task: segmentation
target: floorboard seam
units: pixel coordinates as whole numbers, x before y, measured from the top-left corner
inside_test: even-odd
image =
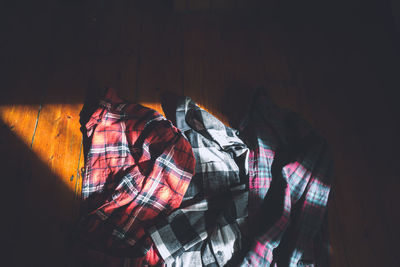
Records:
[[[35,136],[39,120],[40,116],[40,114],[42,107],[42,100],[40,104],[39,103],[38,113],[37,115],[35,124],[32,137],[30,147],[32,149]]]

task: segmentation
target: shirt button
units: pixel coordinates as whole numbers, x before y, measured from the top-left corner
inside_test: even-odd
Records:
[[[217,254],[218,261],[224,261],[224,259],[222,251],[218,251]]]

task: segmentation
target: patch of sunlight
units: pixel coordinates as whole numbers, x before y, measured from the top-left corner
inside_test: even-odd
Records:
[[[161,103],[147,102],[139,102],[140,105],[150,108],[155,110],[164,116],[165,116],[163,109],[162,111],[162,107]]]
[[[4,105],[0,107],[0,118],[5,125],[7,125],[10,130],[17,136],[18,136],[23,143],[30,147],[32,139],[32,136],[37,116],[39,105]]]
[[[15,104],[0,106],[0,118],[5,125],[28,147],[33,151],[38,158],[48,166],[49,170],[57,176],[71,191],[76,191],[80,178],[77,172],[78,168],[83,167],[83,157],[81,147],[82,135],[80,131],[79,114],[83,104],[53,104],[43,105],[39,112],[39,104],[27,105],[21,105]]]

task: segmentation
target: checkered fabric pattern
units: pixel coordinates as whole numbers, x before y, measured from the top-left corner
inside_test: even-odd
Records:
[[[227,127],[210,114],[196,105],[188,98],[183,98],[178,103],[176,114],[177,127],[184,133],[192,146],[196,162],[195,172],[180,208],[176,210],[169,216],[158,221],[149,230],[151,237],[159,253],[167,266],[223,266],[231,259],[235,252],[241,250],[241,230],[247,216],[248,191],[247,186],[248,177],[247,170],[248,148],[238,137],[233,129]]]
[[[305,254],[313,245],[313,239],[320,230],[327,204],[330,189],[331,167],[331,162],[325,140],[318,134],[302,119],[295,113],[276,107],[270,100],[264,90],[260,89],[256,94],[249,113],[240,130],[241,136],[250,147],[249,168],[249,225],[252,225],[248,238],[248,247],[242,262],[241,266],[313,266],[315,255],[310,256]]]
[[[190,144],[177,128],[156,111],[137,104],[130,104],[119,99],[114,90],[109,89],[99,106],[86,125],[88,135],[91,140],[90,148],[87,156],[82,184],[82,195],[85,213],[80,222],[80,232],[85,240],[94,248],[121,257],[127,256],[132,258],[137,252],[137,247],[143,247],[142,256],[151,245],[150,238],[146,237],[145,230],[158,216],[164,216],[179,207],[194,173],[195,161]]]

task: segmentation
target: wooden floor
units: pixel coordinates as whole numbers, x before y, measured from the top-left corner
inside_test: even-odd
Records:
[[[1,8],[4,30],[0,44],[2,84],[0,96],[0,140],[2,176],[2,221],[6,248],[2,266],[74,266],[74,256],[69,249],[68,233],[78,212],[84,154],[79,113],[85,100],[92,96],[91,92],[110,86],[116,88],[123,97],[161,111],[159,94],[166,90],[189,96],[227,123],[235,127],[246,110],[251,91],[260,85],[269,88],[271,96],[279,105],[290,108],[300,113],[328,139],[335,162],[335,175],[329,210],[329,225],[331,241],[332,266],[400,266],[399,242],[400,236],[399,190],[400,182],[397,170],[399,159],[399,107],[396,92],[400,89],[399,44],[386,6],[375,1],[364,3],[365,10],[358,9],[357,1],[337,2],[323,6],[317,1],[272,1],[262,5],[260,1],[129,1],[60,0],[47,3],[12,1]]]

